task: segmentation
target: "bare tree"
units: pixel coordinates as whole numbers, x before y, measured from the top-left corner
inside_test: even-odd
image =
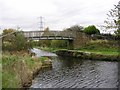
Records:
[[[113,29],[113,27],[116,31],[115,30],[116,35],[120,30],[120,0],[117,5],[114,5],[115,8],[110,10],[108,14],[107,13],[108,18],[104,21],[106,24],[106,26],[104,26],[108,29]]]

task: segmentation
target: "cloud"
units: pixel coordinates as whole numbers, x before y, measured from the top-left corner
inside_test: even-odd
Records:
[[[90,1],[84,0],[0,0],[0,22],[1,20],[0,24],[2,28],[15,28],[18,26],[19,26],[25,30],[35,30],[39,29],[39,25],[38,22],[40,21],[38,17],[42,16],[44,17],[43,19],[45,27],[50,27],[50,29],[55,30],[60,30],[64,28],[70,27],[72,25],[78,24],[86,26],[91,24],[98,25],[103,24],[104,21],[106,17],[106,15],[110,9],[114,8],[114,4],[118,4],[118,0],[88,0]]]

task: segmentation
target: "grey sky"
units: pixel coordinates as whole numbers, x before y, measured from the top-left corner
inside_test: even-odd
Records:
[[[37,17],[43,16],[44,26],[47,27],[47,26],[52,30],[61,30],[70,26],[78,24],[79,25],[86,26],[94,24],[95,25],[103,25],[105,20],[107,16],[106,14],[108,13],[110,9],[114,8],[114,4],[117,4],[119,0],[0,0],[0,27],[1,29],[8,28],[15,28],[18,26],[20,27],[24,30],[38,30],[39,24],[39,18]]]

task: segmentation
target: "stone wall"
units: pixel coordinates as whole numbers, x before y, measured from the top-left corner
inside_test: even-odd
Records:
[[[97,60],[110,61],[120,61],[120,56],[116,55],[109,55],[99,54],[88,52],[84,52],[80,51],[82,52],[75,50],[77,51],[73,50],[59,50],[55,52],[57,53],[56,54],[60,56],[65,57],[78,58],[86,60]]]

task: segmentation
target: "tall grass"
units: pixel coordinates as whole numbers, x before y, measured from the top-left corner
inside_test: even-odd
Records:
[[[83,47],[82,47],[78,50],[82,51],[86,51],[100,54],[113,55],[117,55],[118,53],[118,47],[116,43],[118,43],[114,41],[100,40],[95,40],[97,41],[92,41]]]
[[[7,55],[3,55],[2,60],[2,87],[5,88],[15,88],[20,87],[20,80],[17,79],[16,74],[14,70],[15,66],[14,68],[13,66],[16,60],[18,60],[18,57],[14,55],[9,55],[11,54]]]
[[[2,60],[2,88],[18,88],[22,87],[26,84],[30,82],[33,77],[33,75],[32,77],[34,71],[37,69],[41,68],[42,65],[41,60],[41,59],[34,60],[33,58],[26,54],[24,56],[23,52],[22,54],[15,54],[11,55],[8,51],[7,53],[3,53]]]

